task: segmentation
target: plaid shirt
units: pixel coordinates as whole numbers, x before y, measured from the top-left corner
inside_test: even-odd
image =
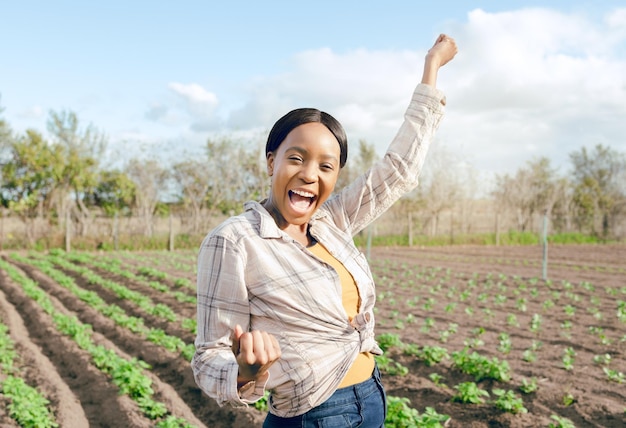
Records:
[[[354,245],[352,237],[372,222],[401,196],[415,187],[431,140],[443,115],[444,96],[439,90],[421,83],[415,90],[401,127],[382,160],[348,186],[330,198],[314,214],[310,221],[310,233],[338,259],[354,277],[361,300],[359,314],[350,322],[342,305],[341,285],[334,269],[320,260],[278,227],[268,212],[257,202],[246,202],[244,213],[230,218],[209,233],[202,243],[198,257],[197,292],[198,301],[196,351],[192,363],[195,379],[200,388],[221,405],[246,406],[262,397],[265,389],[271,390],[270,411],[283,418],[301,414],[322,403],[334,392],[359,352],[382,353],[374,339],[374,320],[375,286],[366,258]],[[238,366],[231,348],[231,335],[236,323],[246,330],[264,330],[276,336],[281,348],[282,357],[270,367],[268,376],[237,389]]]

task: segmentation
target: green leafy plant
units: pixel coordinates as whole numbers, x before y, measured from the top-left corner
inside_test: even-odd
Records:
[[[625,378],[623,373],[616,370],[609,369],[608,367],[604,367],[603,370],[609,380],[618,383],[623,383]]]
[[[442,387],[446,387],[447,389],[447,385],[442,381],[444,380],[443,376],[437,373],[432,373],[429,375],[429,379],[436,385]]]
[[[410,401],[404,397],[387,396],[387,416],[385,420],[385,428],[444,428],[443,424],[451,418],[447,415],[438,414],[432,407],[427,407],[422,415],[415,409],[409,406]]]
[[[9,375],[0,385],[2,394],[9,398],[10,402],[7,407],[10,417],[17,421],[19,425],[24,427],[51,428],[59,427],[53,416],[48,408],[49,401],[34,388],[26,384],[22,378]]]
[[[448,350],[439,346],[432,346],[424,345],[421,349],[415,345],[414,346],[405,348],[404,351],[405,354],[414,356],[425,362],[428,367],[432,366],[439,363],[445,359],[449,358]]]
[[[253,404],[253,407],[263,412],[267,412],[269,410],[269,406],[268,402],[270,393],[268,392],[270,391],[265,391],[265,393],[263,397],[262,397],[257,401]]]
[[[600,365],[607,365],[611,363],[612,358],[610,354],[606,353],[607,354],[599,355],[595,355],[593,358],[594,363]]]
[[[390,358],[383,355],[377,356],[375,358],[377,364],[381,372],[390,375],[396,375],[403,376],[409,373],[408,368]]]
[[[509,334],[505,332],[503,332],[499,334],[498,338],[499,342],[498,351],[502,352],[502,353],[506,354],[510,353],[512,344]]]
[[[452,353],[453,364],[466,374],[473,375],[477,381],[485,379],[491,379],[505,382],[510,380],[510,366],[506,360],[500,361],[495,357],[490,359],[481,355],[476,352],[468,353],[467,348],[466,349]]]
[[[562,359],[563,368],[568,371],[569,371],[573,370],[576,353],[572,347],[567,347],[564,351]]]
[[[497,398],[493,403],[498,408],[504,411],[515,414],[522,413],[526,413],[529,411],[524,407],[522,398],[516,396],[512,390],[505,391],[504,389],[493,389],[492,392]]]
[[[537,333],[540,329],[542,324],[542,319],[540,315],[538,314],[534,314],[531,319],[530,328],[530,329],[533,333]]]
[[[547,426],[550,428],[576,428],[576,427],[572,421],[564,417],[559,416],[552,413],[551,418],[556,422],[552,423],[552,422]]]
[[[532,393],[537,391],[538,388],[537,379],[533,377],[529,380],[525,378],[522,379],[522,383],[519,388],[523,393],[528,394]]]
[[[401,347],[404,345],[399,335],[395,334],[388,333],[384,333],[377,336],[376,339],[381,349],[385,352],[394,347]]]
[[[489,397],[489,393],[486,391],[479,388],[475,382],[463,382],[453,387],[458,391],[453,397],[453,401],[457,401],[463,403],[479,404],[485,402],[485,399],[482,397]]]
[[[575,397],[570,393],[569,392],[563,395],[562,401],[564,405],[564,406],[568,407],[575,403],[577,401]]]

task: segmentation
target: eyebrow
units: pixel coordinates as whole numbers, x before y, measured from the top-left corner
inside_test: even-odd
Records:
[[[306,155],[310,152],[304,148],[297,146],[291,146],[284,152],[287,153],[291,151],[295,151],[303,155]],[[325,154],[321,156],[326,160],[332,160],[336,162],[339,162],[339,160],[336,156],[329,154]]]

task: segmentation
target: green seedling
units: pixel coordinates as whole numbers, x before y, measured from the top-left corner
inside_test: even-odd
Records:
[[[537,391],[538,388],[537,379],[533,377],[529,380],[525,378],[522,379],[522,383],[519,388],[523,393],[528,394],[532,393]]]
[[[574,361],[576,354],[576,353],[572,347],[567,347],[564,351],[563,357],[562,358],[563,368],[568,371],[569,371],[573,370],[574,366]]]
[[[495,406],[503,411],[515,414],[522,413],[526,413],[529,411],[524,407],[522,398],[516,396],[512,390],[505,391],[504,389],[493,389],[492,392],[497,398],[494,402]]]
[[[552,413],[551,418],[556,422],[552,423],[552,421],[548,426],[548,428],[576,428],[576,427],[572,421],[566,418],[553,414]]]
[[[623,383],[625,378],[623,373],[616,370],[609,369],[608,367],[604,367],[603,370],[604,372],[607,376],[609,380],[620,384]]]
[[[447,388],[447,385],[442,381],[444,380],[443,376],[437,373],[432,373],[429,375],[429,379],[436,385],[442,387]]]
[[[510,353],[512,344],[511,341],[510,337],[508,333],[503,332],[499,334],[498,338],[499,342],[498,351],[502,352],[502,353],[506,354]]]
[[[457,401],[463,403],[479,404],[485,402],[485,399],[482,397],[489,397],[489,393],[486,391],[479,388],[476,383],[472,382],[464,382],[453,387],[459,392],[453,396],[453,401]]]

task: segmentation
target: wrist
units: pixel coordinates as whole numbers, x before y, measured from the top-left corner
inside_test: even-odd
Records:
[[[425,64],[422,77],[421,83],[436,87],[436,84],[438,68]]]

